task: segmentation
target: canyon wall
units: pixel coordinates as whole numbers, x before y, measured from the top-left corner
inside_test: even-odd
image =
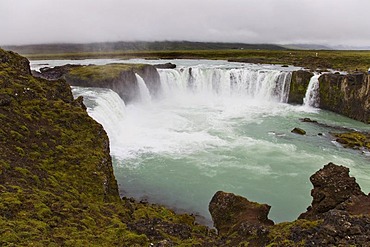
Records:
[[[319,89],[320,99],[320,108],[322,109],[329,110],[362,122],[370,123],[370,75],[363,73],[358,73],[354,74],[343,75],[337,74],[324,74],[319,77],[319,81],[320,85]]]

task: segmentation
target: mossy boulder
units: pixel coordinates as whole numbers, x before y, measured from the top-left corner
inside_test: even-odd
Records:
[[[364,148],[370,151],[370,133],[365,133],[354,131],[350,132],[340,133],[330,133],[336,137],[336,141],[341,144],[345,147],[347,148],[358,149]]]
[[[301,135],[305,135],[306,133],[306,131],[300,128],[295,127],[297,128],[295,128],[290,132]]]
[[[311,72],[304,70],[300,70],[296,71],[292,71],[292,77],[290,85],[290,89],[289,94],[288,103],[295,104],[303,104],[303,100],[309,84],[311,78],[314,74]]]

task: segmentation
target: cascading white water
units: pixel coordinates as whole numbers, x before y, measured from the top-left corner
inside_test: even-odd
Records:
[[[211,93],[223,96],[229,96],[236,95],[246,97],[250,99],[264,100],[271,101],[286,102],[288,98],[289,87],[291,78],[291,72],[275,70],[265,70],[267,69],[256,70],[240,68],[229,69],[221,68],[196,68],[184,68],[173,70],[160,70],[161,83],[165,95],[180,91],[184,92],[189,91],[193,93]]]
[[[278,222],[296,219],[298,215],[304,211],[311,202],[309,177],[316,171],[329,162],[348,166],[367,194],[370,189],[368,158],[335,146],[325,136],[318,136],[317,133],[326,133],[332,130],[320,126],[298,122],[301,117],[309,117],[325,123],[369,130],[369,126],[323,111],[312,111],[308,108],[276,102],[286,102],[289,90],[292,69],[278,66],[249,65],[229,63],[225,61],[171,61],[180,64],[178,69],[160,70],[163,95],[159,98],[154,99],[148,104],[142,101],[135,101],[125,105],[118,95],[109,89],[89,88],[73,88],[74,97],[82,95],[90,115],[103,125],[109,136],[114,170],[122,195],[139,199],[145,198],[154,203],[158,203],[196,213],[209,221],[208,204],[213,194],[219,190],[230,192],[244,196],[251,200],[272,205],[269,217]],[[306,136],[294,135],[289,131],[298,125],[308,131]],[[147,91],[142,83],[142,90]]]
[[[319,74],[315,74],[315,75],[311,77],[305,96],[303,100],[303,105],[307,107],[319,107],[319,82],[318,78],[321,76]]]
[[[151,101],[151,96],[149,90],[146,85],[144,79],[142,77],[135,73],[135,74],[137,81],[140,93],[141,101],[147,103]]]

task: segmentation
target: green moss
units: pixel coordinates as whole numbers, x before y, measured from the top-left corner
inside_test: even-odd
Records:
[[[12,137],[13,138],[18,141],[20,141],[24,140],[24,136],[16,131],[12,130],[11,129],[10,133]]]
[[[337,138],[336,141],[340,143],[345,147],[355,149],[364,148],[368,149],[370,152],[370,134],[368,133],[364,133],[353,131],[355,132],[339,133],[331,133]]]
[[[79,78],[79,80],[90,81],[96,82],[99,81],[106,81],[115,79],[119,77],[122,72],[126,71],[130,71],[134,69],[139,69],[145,65],[137,64],[109,64],[107,65],[101,66],[95,65],[85,66],[73,68],[70,71],[67,76],[70,77]]]
[[[314,228],[323,222],[320,220],[316,221],[302,220],[297,220],[293,222],[286,222],[278,224],[272,227],[269,232],[268,237],[270,240],[268,245],[266,245],[270,247],[275,246],[305,246],[305,241],[303,240],[296,242],[292,240],[292,235],[291,233],[293,228],[300,228],[301,230],[305,230]]]

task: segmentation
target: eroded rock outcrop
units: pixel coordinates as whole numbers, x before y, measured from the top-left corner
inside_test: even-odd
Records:
[[[161,87],[159,74],[158,73],[154,66],[142,64],[121,64],[95,65],[84,66],[80,65],[72,65],[68,64],[63,66],[57,66],[53,68],[49,68],[47,67],[40,69],[40,72],[33,71],[34,76],[40,77],[50,80],[65,79],[71,86],[94,87],[99,87],[111,89],[120,95],[121,98],[127,103],[137,100],[140,96],[138,83],[135,73],[142,77],[152,96],[157,96]]]
[[[345,167],[336,165],[332,163],[330,163],[310,177],[310,180],[314,187],[311,192],[313,199],[312,204],[305,213],[301,214],[299,218],[314,220],[322,218],[322,214],[326,213],[333,209],[343,210],[351,214],[357,214],[360,212],[368,214],[370,213],[370,197],[365,195],[361,190],[360,186],[356,182],[355,178],[349,176],[349,169]]]
[[[288,103],[295,104],[303,104],[303,99],[307,90],[310,80],[313,75],[313,73],[305,70],[299,70],[297,71],[293,71],[292,73],[292,77],[291,81],[289,94]]]
[[[366,123],[370,123],[370,75],[363,73],[357,73],[346,75],[336,74],[324,74],[318,78],[320,85],[319,89],[320,99],[320,108],[323,109],[332,111],[337,113]]]

